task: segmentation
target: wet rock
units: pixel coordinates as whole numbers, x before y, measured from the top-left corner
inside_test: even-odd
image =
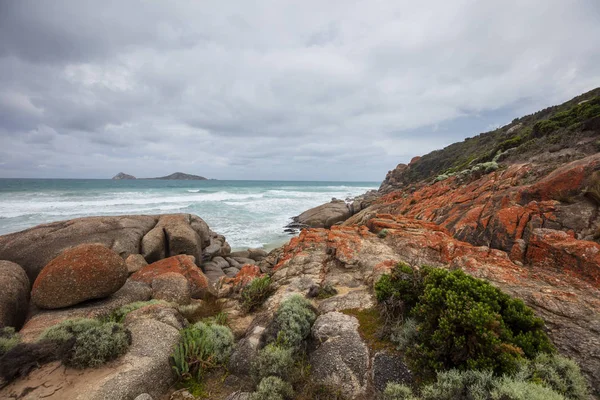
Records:
[[[0,260],[0,288],[3,288],[0,292],[0,328],[8,326],[14,327],[18,329],[23,325],[28,310],[30,293],[30,284],[26,273],[19,265],[9,261],[4,261]]]
[[[312,227],[328,228],[337,223],[345,220],[352,216],[352,213],[345,201],[341,200],[332,200],[332,202],[324,204],[308,210],[304,212],[295,218],[293,222]]]
[[[101,245],[93,244],[84,244],[63,252],[49,263],[40,273],[34,283],[31,296],[35,305],[41,308],[51,309],[67,307],[88,300],[106,297],[114,293],[122,287],[126,281],[128,274],[126,265],[122,258],[111,250]]]

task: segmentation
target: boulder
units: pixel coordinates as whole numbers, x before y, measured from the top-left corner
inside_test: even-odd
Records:
[[[265,250],[257,248],[250,248],[249,247],[248,252],[249,253],[248,258],[252,259],[255,261],[260,261],[265,258],[268,254]]]
[[[372,381],[375,388],[378,392],[383,392],[388,383],[398,383],[410,386],[413,382],[413,377],[411,372],[403,361],[403,357],[399,354],[383,351],[381,351],[376,353],[372,360],[371,366],[372,370]]]
[[[176,273],[185,277],[188,281],[192,298],[201,298],[207,293],[208,287],[208,280],[200,268],[195,264],[193,256],[183,255],[178,255],[155,262],[141,269],[130,277],[131,279],[143,282],[151,285],[154,279],[159,276],[168,273]]]
[[[367,392],[369,364],[369,351],[367,346],[363,341],[358,332],[359,321],[354,317],[337,312],[329,312],[318,317],[312,328],[312,336],[319,345],[310,355],[310,363],[312,367],[312,375],[316,381],[328,386],[337,387],[345,398],[352,399],[363,398]]]
[[[30,290],[30,284],[26,273],[19,265],[9,261],[1,261],[0,262],[0,288],[3,288],[0,292],[0,328],[10,326],[19,329],[25,320],[29,304]]]
[[[188,214],[177,214],[175,215],[166,215],[160,216],[159,221],[153,229],[145,235],[141,242],[141,253],[148,262],[154,262],[166,257],[184,254],[193,255],[198,261],[202,254],[202,249],[203,239],[197,231],[191,226],[191,216]]]
[[[113,251],[101,245],[95,244],[85,244],[65,251],[43,268],[34,283],[31,295],[35,305],[41,308],[51,309],[67,307],[92,299],[104,298],[116,292],[125,284],[128,274],[126,265],[122,258]]]
[[[140,216],[86,217],[40,225],[21,232],[0,236],[0,259],[14,262],[22,266],[29,278],[31,285],[36,279],[43,267],[65,250],[86,243],[97,243],[106,246],[124,258],[131,254],[138,254],[142,237],[154,227],[158,220],[157,216]]]
[[[146,319],[150,319],[158,321],[170,326],[178,330],[182,329],[188,325],[187,321],[172,305],[158,304],[149,304],[127,314],[124,321],[125,325],[130,325],[139,320]]]
[[[186,277],[179,273],[175,272],[168,272],[158,276],[153,279],[151,284],[153,293],[152,296],[154,299],[167,301],[183,305],[190,303],[191,299],[190,286]]]
[[[312,227],[321,228],[329,228],[339,222],[342,222],[351,217],[352,213],[345,201],[341,200],[332,200],[331,202],[313,208],[306,211],[294,218],[294,222]]]
[[[148,265],[148,264],[143,256],[139,254],[131,254],[125,260],[128,271],[130,275],[136,272],[140,269]]]
[[[228,370],[232,373],[239,376],[245,376],[250,375],[251,371],[252,365],[258,354],[262,334],[265,330],[264,326],[257,325],[243,338],[236,344],[229,360],[228,366]]]

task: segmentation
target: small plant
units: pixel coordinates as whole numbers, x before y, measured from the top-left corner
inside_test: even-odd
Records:
[[[299,295],[293,295],[282,302],[277,311],[274,321],[274,331],[277,343],[290,348],[299,349],[303,341],[307,338],[310,333],[311,328],[316,318],[316,314],[310,302]]]
[[[382,239],[387,237],[387,236],[389,232],[387,229],[383,229],[377,233],[377,236]]]
[[[180,331],[181,335],[180,340],[173,352],[171,358],[172,367],[179,380],[184,382],[201,381],[203,374],[209,369],[225,364],[233,348],[234,338],[230,329],[224,326],[215,324],[207,324],[200,322]]]
[[[271,287],[271,280],[269,276],[265,276],[263,277],[254,279],[242,290],[241,295],[242,308],[246,313],[252,312],[259,308],[272,293],[273,291]]]
[[[383,400],[419,400],[415,397],[411,388],[405,385],[394,383],[388,383],[383,393]]]
[[[257,391],[253,393],[250,397],[251,400],[285,400],[292,399],[294,392],[292,386],[288,383],[275,376],[269,376],[261,380],[257,388]]]
[[[253,371],[257,381],[269,376],[276,376],[287,381],[290,380],[295,365],[294,354],[294,350],[277,344],[271,343],[266,346],[260,351],[258,356],[255,361]]]
[[[120,324],[113,322],[105,322],[93,319],[71,319],[49,328],[43,332],[37,341],[51,341],[59,343],[73,342],[70,354],[63,361],[66,365],[77,368],[97,367],[126,353],[131,343],[131,333]]]
[[[13,327],[5,327],[0,330],[0,357],[21,342],[21,339],[19,335]]]
[[[153,299],[148,301],[140,301],[127,304],[115,310],[108,316],[107,321],[110,321],[119,323],[123,323],[127,315],[132,312],[146,306],[155,305],[163,305],[168,306],[172,304],[162,300],[157,300]]]

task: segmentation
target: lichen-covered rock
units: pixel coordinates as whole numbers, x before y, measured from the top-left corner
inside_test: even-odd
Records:
[[[25,320],[29,304],[30,288],[29,280],[25,272],[19,265],[9,261],[0,260],[0,298],[0,328],[8,326],[20,328]]]
[[[367,392],[369,361],[369,349],[362,339],[358,331],[359,321],[354,317],[337,312],[331,312],[319,316],[312,327],[312,336],[318,344],[317,349],[311,353],[310,358],[313,379],[328,386],[338,387],[344,396],[349,399],[362,398]]]
[[[168,272],[157,276],[153,279],[151,284],[153,292],[152,296],[154,299],[167,301],[183,305],[190,303],[191,299],[190,286],[185,276],[177,272]]]
[[[154,279],[159,276],[168,273],[176,273],[185,277],[188,281],[191,292],[192,298],[201,298],[207,293],[208,287],[208,280],[200,268],[195,264],[193,256],[183,255],[178,255],[155,262],[141,269],[131,276],[131,279],[147,283],[151,285]]]
[[[65,251],[45,266],[34,283],[31,295],[33,303],[40,308],[52,309],[67,307],[92,299],[104,298],[116,292],[125,284],[128,274],[126,264],[120,256],[111,250],[101,245],[95,244],[85,244]]]
[[[249,376],[252,371],[251,370],[252,365],[258,354],[261,336],[265,330],[265,326],[255,325],[249,333],[236,344],[229,360],[228,366],[228,370],[232,373],[239,376]]]

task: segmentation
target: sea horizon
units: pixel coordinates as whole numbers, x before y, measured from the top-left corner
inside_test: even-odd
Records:
[[[149,179],[121,180],[93,178],[0,178],[0,235],[17,232],[40,224],[89,216],[146,214],[151,215],[179,213],[191,213],[203,218],[216,233],[223,234],[234,249],[253,247],[269,249],[286,242],[292,236],[282,230],[293,217],[308,209],[330,201],[333,197],[345,200],[379,187],[380,182],[348,181],[249,180],[171,180]]]

